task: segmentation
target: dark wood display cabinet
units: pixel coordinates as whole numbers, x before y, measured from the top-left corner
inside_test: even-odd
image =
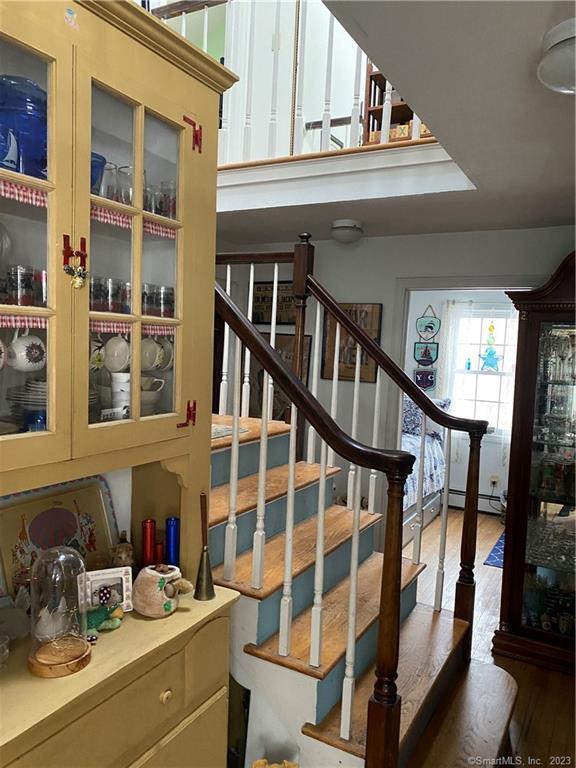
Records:
[[[576,358],[575,297],[575,256],[573,252],[563,262],[551,279],[541,288],[525,292],[507,292],[519,312],[519,330],[511,445],[500,627],[494,635],[493,653],[520,659],[565,672],[574,672],[574,578],[576,534],[575,519]]]

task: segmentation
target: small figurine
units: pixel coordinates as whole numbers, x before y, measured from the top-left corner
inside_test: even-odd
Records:
[[[178,567],[170,565],[160,564],[154,566],[147,566],[140,571],[133,585],[133,605],[135,610],[142,615],[154,618],[169,616],[178,608],[178,597],[180,593],[187,593],[193,591],[193,585],[183,577]]]
[[[121,567],[128,566],[132,567],[134,563],[133,548],[127,539],[127,533],[124,529],[120,534],[120,538],[118,544],[114,548],[112,552],[112,567]]]
[[[98,606],[88,611],[87,616],[87,620],[88,638],[89,642],[94,643],[97,637],[97,632],[105,630],[113,630],[119,627],[124,614],[120,598],[116,590],[107,585],[103,585],[97,590]]]

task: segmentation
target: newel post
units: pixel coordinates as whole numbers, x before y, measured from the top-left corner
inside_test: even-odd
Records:
[[[299,242],[294,245],[293,292],[295,303],[295,327],[294,352],[292,366],[293,373],[302,380],[304,357],[305,325],[307,300],[309,295],[308,282],[308,275],[313,273],[314,261],[314,247],[310,242],[311,234],[304,233],[299,236]],[[299,412],[297,428],[297,457],[301,460],[304,450],[304,415]]]
[[[474,571],[476,551],[478,501],[481,442],[484,432],[470,432],[470,445],[465,502],[460,557],[460,573],[456,584],[454,616],[469,622],[470,626],[464,649],[465,659],[469,660],[471,652],[475,589]]]
[[[369,701],[368,712],[365,768],[397,768],[398,762],[401,699],[397,692],[396,684],[399,654],[401,579],[403,499],[406,473],[399,471],[387,473],[388,497],[380,606],[380,615],[376,667],[376,680],[373,694]]]

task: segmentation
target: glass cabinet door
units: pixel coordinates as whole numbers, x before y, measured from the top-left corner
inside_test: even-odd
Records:
[[[71,285],[62,268],[62,245],[67,234],[72,247],[72,157],[70,132],[72,117],[72,43],[62,17],[63,5],[47,4],[38,15],[30,4],[11,4],[10,13],[4,6],[0,11],[0,469],[7,470],[66,459],[70,456],[70,345]],[[47,36],[45,32],[47,23],[54,24],[54,35]]]
[[[134,44],[134,53],[140,65],[140,77],[134,78],[105,54],[79,67],[77,108],[88,124],[78,123],[80,134],[76,156],[77,178],[76,219],[87,240],[88,289],[76,292],[76,326],[75,377],[79,405],[75,413],[73,455],[81,455],[189,436],[187,398],[183,382],[189,380],[191,332],[186,322],[186,290],[192,279],[194,252],[183,254],[186,225],[183,213],[191,187],[186,183],[182,165],[192,159],[191,126],[183,119],[182,105],[188,101],[190,80],[165,62]],[[130,42],[122,38],[125,57],[130,60]],[[85,17],[95,33],[100,19]],[[149,64],[151,77],[141,76]],[[161,84],[171,82],[169,91]]]
[[[567,322],[541,322],[539,334],[534,423],[532,438],[532,455],[523,594],[522,621],[524,626],[535,631],[566,638],[574,637],[574,580],[576,537],[575,487],[576,397],[576,328]]]

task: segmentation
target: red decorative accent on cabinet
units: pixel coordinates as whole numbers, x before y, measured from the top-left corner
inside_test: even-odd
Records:
[[[76,256],[79,260],[79,266],[85,269],[87,260],[86,241],[86,237],[80,237],[80,249],[74,252],[74,256]]]
[[[74,256],[74,252],[70,245],[70,235],[63,234],[63,247],[62,251],[63,257],[63,266],[65,267],[69,265],[70,259]]]
[[[194,150],[198,149],[199,153],[202,153],[202,126],[195,121],[191,118],[184,115],[183,118],[184,122],[188,124],[192,127],[193,131],[192,136],[192,149]]]
[[[186,421],[176,424],[177,428],[182,428],[196,425],[197,405],[196,400],[192,401],[191,403],[188,399],[186,409]]]

